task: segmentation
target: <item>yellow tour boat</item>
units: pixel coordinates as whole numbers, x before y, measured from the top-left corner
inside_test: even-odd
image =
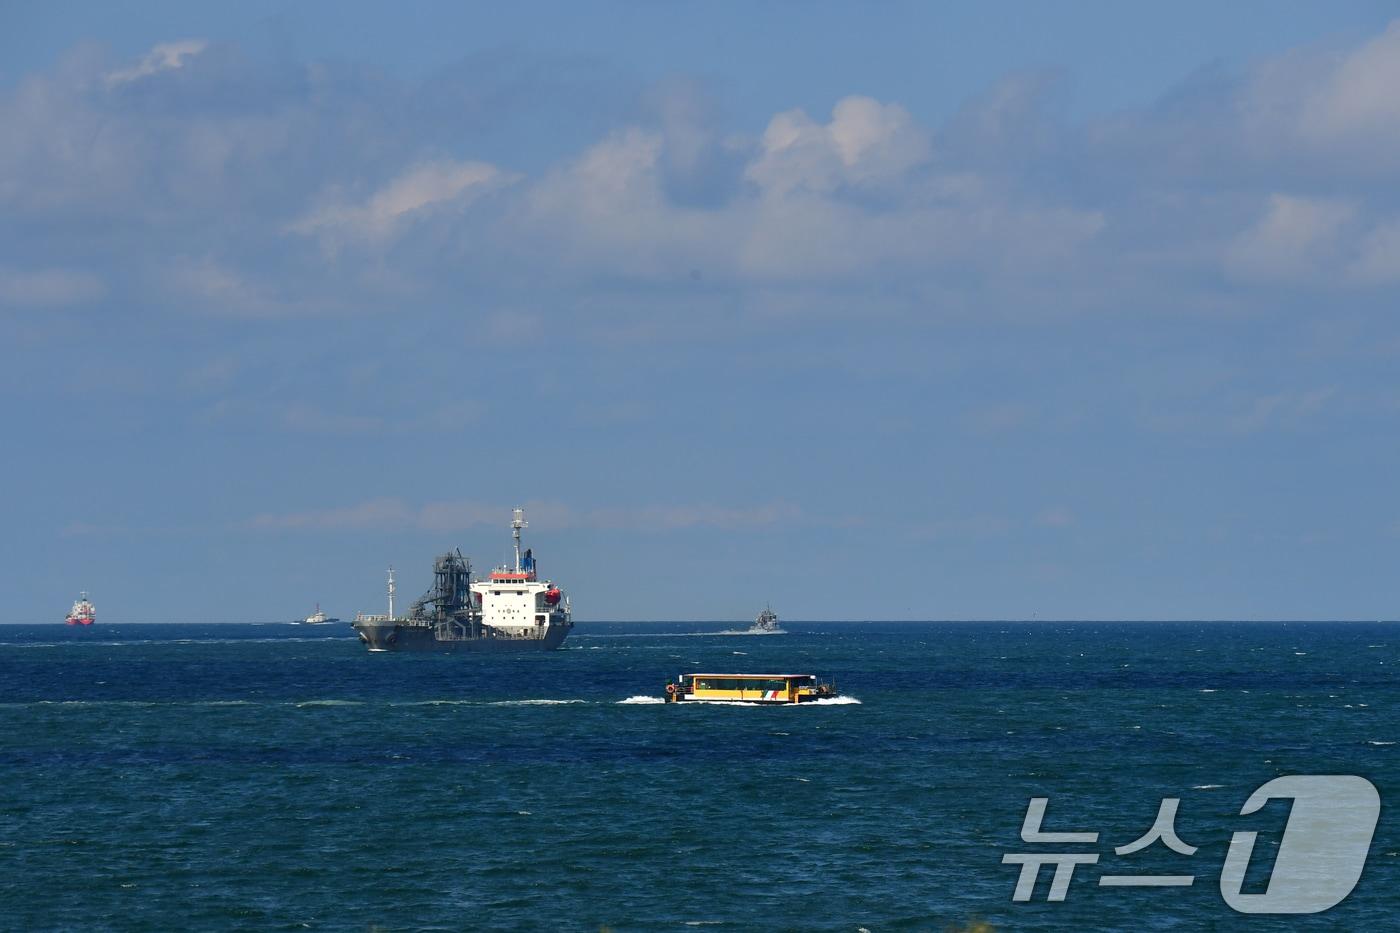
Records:
[[[837,696],[834,684],[818,682],[814,674],[734,674],[689,673],[680,675],[677,682],[666,684],[666,702],[721,702],[775,704],[795,704]]]

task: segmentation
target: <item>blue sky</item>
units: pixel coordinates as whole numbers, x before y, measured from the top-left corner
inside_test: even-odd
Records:
[[[571,589],[579,619],[746,618],[769,600],[784,618],[1394,618],[1397,601],[1400,248],[1400,24],[1387,4],[1182,4],[1145,11],[1121,4],[576,4],[364,6],[8,4],[0,12],[0,477],[0,563],[10,584],[0,621],[52,621],[84,587],[108,621],[266,620],[379,607],[383,565],[395,563],[405,592],[426,588],[432,554],[459,545],[482,569],[506,556],[510,506],[526,504],[543,569]]]

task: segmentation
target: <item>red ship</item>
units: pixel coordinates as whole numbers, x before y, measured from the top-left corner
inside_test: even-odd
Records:
[[[85,591],[80,594],[80,599],[74,603],[66,620],[67,625],[81,625],[85,626],[92,625],[95,621],[95,608],[88,598],[88,593]]]

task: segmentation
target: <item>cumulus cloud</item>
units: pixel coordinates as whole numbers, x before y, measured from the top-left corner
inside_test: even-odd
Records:
[[[501,291],[505,302],[552,308],[531,293],[545,283],[591,309],[608,302],[597,283],[663,289],[634,305],[646,320],[701,314],[697,295],[717,296],[705,308],[790,314],[820,307],[858,317],[876,304],[907,314],[1036,314],[1124,308],[1212,308],[1242,299],[1211,289],[1223,270],[1232,285],[1276,282],[1338,288],[1384,285],[1400,277],[1400,202],[1373,195],[1400,180],[1399,146],[1385,144],[1400,120],[1394,87],[1399,25],[1332,57],[1305,50],[1255,64],[1242,74],[1189,83],[1152,108],[1074,123],[1055,116],[1045,103],[1054,77],[1032,72],[1001,79],[941,127],[922,121],[901,102],[854,95],[835,100],[827,117],[783,109],[751,129],[724,126],[697,84],[668,85],[623,119],[612,119],[583,145],[544,136],[539,156],[522,167],[469,131],[445,132],[467,92],[456,72],[435,76],[429,89],[324,64],[271,66],[195,39],[161,44],[138,62],[119,67],[82,54],[0,93],[0,244],[12,247],[60,231],[33,270],[92,269],[62,282],[58,271],[4,272],[0,293],[38,304],[77,303],[151,284],[171,309],[215,307],[267,315],[366,308],[459,295],[464,285]],[[98,255],[124,274],[88,265]],[[545,104],[521,97],[519,112]],[[1366,170],[1343,175],[1340,161]]]
[[[1367,145],[1387,142],[1393,147],[1400,139],[1400,96],[1395,92],[1400,86],[1400,20],[1393,23],[1381,34],[1342,58],[1303,100],[1299,117],[1299,130],[1310,139],[1323,142],[1350,141]],[[1400,165],[1393,151],[1385,155],[1393,166]]]
[[[838,101],[827,124],[816,123],[799,109],[774,115],[763,135],[757,157],[746,169],[746,177],[766,191],[784,193],[801,187],[826,193],[842,185],[890,183],[929,159],[931,150],[928,132],[916,124],[906,109],[895,103],[882,103],[869,97],[853,96]]]
[[[669,199],[664,180],[665,157],[672,140],[664,133],[634,127],[615,133],[528,189],[526,218],[531,235],[547,240],[565,261],[646,279],[678,279],[697,269],[723,281],[754,284],[844,280],[889,271],[922,277],[939,265],[957,262],[1021,273],[1060,259],[1099,232],[1104,222],[1101,212],[1021,198],[963,173],[938,173],[931,168],[928,131],[917,126],[903,107],[853,96],[836,103],[830,122],[819,125],[798,110],[776,115],[751,154],[744,175],[750,186],[718,207],[701,208]]]

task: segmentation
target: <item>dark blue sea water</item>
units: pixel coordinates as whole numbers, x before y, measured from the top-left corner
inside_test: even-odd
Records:
[[[1400,798],[1400,626],[1377,624],[799,624],[783,636],[714,635],[724,624],[581,624],[560,652],[518,657],[368,655],[344,626],[228,625],[0,627],[0,767],[0,928],[193,929],[942,930],[982,919],[1001,929],[1394,929],[1400,912],[1400,833],[1394,808]],[[1244,917],[1224,904],[1216,883],[1232,831],[1258,829],[1263,885],[1288,807],[1238,816],[1250,791],[1279,774],[1362,774],[1379,788],[1384,806],[1365,872],[1352,896],[1327,913],[1301,918]],[[853,703],[793,708],[659,705],[641,702],[683,670],[766,671],[777,668],[831,675]],[[1048,868],[1032,904],[1011,903],[1018,870],[1002,854],[1061,849],[1103,852],[1100,864],[1078,869],[1064,903],[1044,903]],[[1176,828],[1195,856],[1154,849],[1119,858],[1111,850],[1144,834],[1166,796],[1182,798]],[[1030,796],[1050,797],[1045,830],[1101,832],[1097,846],[1026,846],[1017,836]],[[1099,888],[1107,873],[1193,873],[1190,888]]]

